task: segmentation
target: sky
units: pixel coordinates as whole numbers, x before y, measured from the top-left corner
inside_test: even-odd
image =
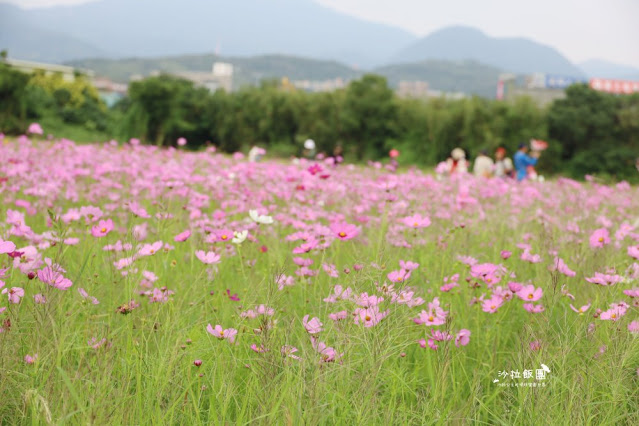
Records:
[[[494,37],[525,37],[555,47],[570,60],[576,63],[595,58],[639,67],[639,0],[421,0],[315,0],[316,2],[344,13],[364,19],[397,26],[420,36],[424,36],[435,30],[452,25],[463,25],[475,27]],[[36,7],[82,3],[93,0],[0,0],[10,2],[25,7]]]

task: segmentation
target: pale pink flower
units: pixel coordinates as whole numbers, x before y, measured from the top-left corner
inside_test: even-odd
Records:
[[[13,287],[9,289],[8,288],[4,288],[0,294],[7,294],[9,303],[14,304],[19,304],[21,300],[24,296],[24,289],[23,289],[19,287]]]
[[[469,343],[470,339],[471,331],[466,329],[462,329],[456,334],[455,339],[455,345],[458,347],[462,346],[466,346]]]
[[[307,315],[303,317],[303,324],[306,330],[309,334],[315,334],[319,333],[323,330],[322,327],[323,325],[317,317],[313,317],[309,322],[309,315]]]
[[[330,319],[334,321],[338,321],[346,319],[348,316],[348,315],[347,311],[343,310],[335,313],[331,313],[328,315]]]
[[[35,363],[36,362],[38,358],[38,354],[37,353],[32,356],[30,355],[25,355],[24,359],[25,363],[30,365]]]
[[[373,306],[368,308],[359,308],[354,311],[354,320],[356,324],[362,324],[368,328],[372,327],[377,324],[388,315],[390,311],[387,310],[381,313],[378,306]]]
[[[220,325],[216,325],[214,328],[211,324],[207,324],[207,332],[208,332],[215,337],[221,340],[225,339],[229,341],[229,343],[234,343],[237,334],[237,330],[232,328],[227,329],[223,329]]]
[[[210,252],[210,251],[205,253],[203,250],[199,250],[195,252],[196,256],[202,263],[207,264],[215,264],[219,263],[221,258],[220,255],[219,255],[214,252]]]
[[[163,242],[161,241],[157,241],[151,244],[145,244],[139,249],[138,254],[140,256],[150,256],[155,254],[160,251],[163,247]]]
[[[561,258],[557,257],[555,257],[554,264],[551,268],[552,270],[556,270],[561,273],[569,277],[573,277],[576,276],[576,272],[575,272],[569,268]]]
[[[575,312],[579,313],[580,315],[584,314],[590,307],[591,305],[589,302],[589,304],[581,306],[579,309],[575,308],[572,304],[569,305],[571,309]]]
[[[493,295],[490,299],[484,300],[482,303],[482,310],[485,312],[491,313],[495,313],[503,304],[504,300],[503,298],[496,295]]]

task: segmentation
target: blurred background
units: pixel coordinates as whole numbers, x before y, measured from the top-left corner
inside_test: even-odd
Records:
[[[168,146],[185,136],[191,149],[211,143],[227,153],[260,145],[274,155],[300,155],[305,140],[313,138],[319,152],[331,153],[341,145],[347,160],[386,159],[391,148],[401,151],[400,163],[433,166],[444,159],[459,145],[471,156],[503,146],[512,154],[520,142],[535,138],[549,140],[549,152],[539,166],[542,171],[580,177],[589,172],[616,178],[636,178],[635,160],[639,155],[639,2],[632,0],[440,1],[422,0],[67,0],[5,0],[0,2],[0,132],[22,134],[30,122],[39,121],[47,132],[84,142],[139,137],[148,143]]]

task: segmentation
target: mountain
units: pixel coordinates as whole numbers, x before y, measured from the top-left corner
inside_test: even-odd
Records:
[[[401,81],[427,81],[431,89],[449,92],[460,92],[494,98],[499,75],[502,71],[497,68],[474,61],[461,61],[427,60],[414,63],[408,63],[384,66],[374,70],[375,73],[386,76],[391,86],[396,86]]]
[[[44,29],[32,23],[28,13],[17,7],[6,4],[0,4],[0,49],[6,49],[11,57],[28,60],[47,62],[58,62],[80,57],[106,55],[106,52],[81,39],[70,36],[61,32]]]
[[[180,55],[219,50],[226,55],[245,56],[276,53],[342,61],[351,65],[366,67],[376,64],[417,38],[406,31],[382,24],[372,23],[333,11],[310,0],[129,0],[101,0],[94,2],[70,6],[60,6],[23,11],[28,18],[29,25],[81,39],[114,57],[155,56]],[[86,51],[78,51],[74,58],[86,57]],[[3,25],[5,5],[1,5],[0,14]],[[46,42],[42,49],[52,47]]]
[[[588,77],[592,77],[616,79],[639,80],[639,69],[630,66],[613,63],[603,60],[593,59],[578,64],[578,65]]]
[[[391,62],[415,62],[429,59],[452,60],[450,61],[472,60],[487,64],[508,72],[525,73],[541,72],[568,76],[583,77],[583,72],[564,57],[554,48],[523,38],[496,38],[488,36],[479,30],[472,28],[460,26],[443,28],[411,44],[392,57]]]
[[[337,61],[317,60],[291,56],[277,55],[265,55],[253,57],[223,57],[211,54],[206,55],[185,55],[172,57],[150,58],[108,59],[90,59],[70,61],[66,64],[79,68],[93,69],[99,76],[108,77],[114,81],[126,83],[134,75],[147,76],[154,72],[174,73],[184,71],[211,72],[213,62],[219,61],[230,63],[234,66],[234,86],[238,88],[246,84],[255,84],[264,79],[287,77],[291,80],[327,80],[341,78],[347,80],[356,78],[362,73]]]

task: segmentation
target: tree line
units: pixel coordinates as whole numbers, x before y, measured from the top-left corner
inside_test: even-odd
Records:
[[[524,97],[508,102],[475,97],[455,100],[440,98],[427,100],[397,98],[384,77],[370,74],[350,83],[346,89],[323,93],[311,93],[295,90],[276,81],[263,81],[260,86],[246,87],[231,93],[220,90],[213,93],[190,82],[170,75],[153,76],[130,84],[128,96],[109,109],[100,101],[94,88],[80,75],[73,83],[65,82],[59,77],[40,74],[26,75],[0,63],[0,132],[17,133],[25,130],[27,122],[53,116],[67,123],[104,131],[120,139],[137,137],[147,142],[163,146],[175,145],[178,138],[186,137],[192,149],[209,143],[226,152],[246,150],[253,145],[264,146],[272,155],[300,155],[304,139],[313,138],[319,152],[331,153],[337,145],[341,145],[348,160],[384,159],[393,147],[401,152],[400,163],[432,166],[445,159],[453,148],[461,147],[473,158],[482,150],[493,151],[501,145],[512,155],[520,142],[533,138],[548,140],[551,146],[540,162],[539,170],[581,178],[586,174],[600,174],[626,179],[636,177],[635,158],[639,156],[639,95],[619,96],[593,91],[584,84],[568,87],[565,99],[555,101],[550,107],[540,108],[531,99]]]

